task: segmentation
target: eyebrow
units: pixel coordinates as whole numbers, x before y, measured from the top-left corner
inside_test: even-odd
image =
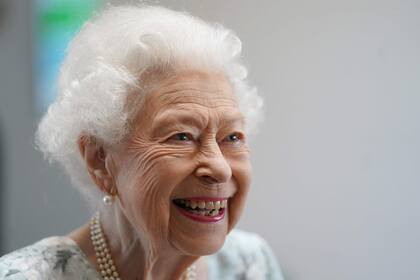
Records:
[[[168,110],[163,113],[158,115],[153,124],[152,128],[153,134],[159,133],[162,129],[166,129],[169,127],[173,127],[179,124],[194,126],[198,128],[205,126],[205,120],[202,116],[185,112],[181,112],[173,110]]]
[[[207,121],[204,117],[199,114],[194,113],[185,111],[172,110],[168,110],[163,113],[158,115],[152,127],[153,134],[155,134],[169,127],[173,127],[179,124],[193,126],[197,128],[202,128],[206,126]],[[223,119],[226,125],[233,125],[237,123],[241,125],[245,125],[245,119],[243,115],[238,112],[233,113],[225,113]]]

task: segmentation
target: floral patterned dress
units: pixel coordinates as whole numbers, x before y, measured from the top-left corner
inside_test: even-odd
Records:
[[[0,279],[13,280],[69,279],[94,280],[98,280],[102,279],[100,275],[89,262],[84,254],[75,242],[71,239],[67,237],[49,237],[27,247],[15,251],[0,258]],[[238,230],[234,230],[228,236],[224,245],[221,250],[214,254],[209,256],[205,256],[208,266],[208,279],[227,280],[233,279],[244,280],[283,280],[281,273],[274,256],[271,250],[267,244],[262,238],[255,234]]]

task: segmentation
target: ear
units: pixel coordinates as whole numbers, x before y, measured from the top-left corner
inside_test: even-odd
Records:
[[[116,195],[117,189],[114,183],[113,175],[109,167],[109,163],[111,159],[111,155],[107,153],[107,152],[102,142],[92,136],[86,135],[81,135],[78,140],[79,151],[83,160],[84,160],[87,170],[87,171],[94,182],[101,191],[107,193],[111,195]]]

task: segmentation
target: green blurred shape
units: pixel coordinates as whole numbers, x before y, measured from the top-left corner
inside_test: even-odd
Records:
[[[42,4],[37,6],[37,23],[38,35],[42,36],[54,31],[59,30],[74,31],[80,27],[87,19],[91,17],[93,11],[97,9],[101,4],[102,1],[98,0],[93,0],[89,1],[87,0],[81,1],[69,0],[67,1],[50,1],[49,4]]]

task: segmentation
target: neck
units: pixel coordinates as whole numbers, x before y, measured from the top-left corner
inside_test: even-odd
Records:
[[[202,261],[197,261],[199,257],[193,256],[183,255],[168,244],[155,244],[143,234],[137,234],[126,219],[120,212],[112,215],[102,214],[100,219],[103,232],[106,238],[108,247],[121,279],[136,279],[155,280],[180,279],[189,267],[195,262],[199,265],[199,270],[202,271],[203,267]],[[95,256],[95,252],[90,240],[90,235],[89,226],[88,224],[68,236],[75,240],[98,270],[99,267]]]

